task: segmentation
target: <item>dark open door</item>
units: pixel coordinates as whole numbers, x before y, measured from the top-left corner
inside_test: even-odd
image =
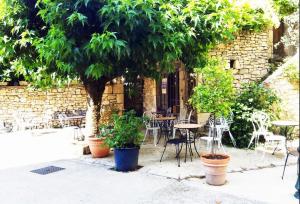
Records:
[[[157,82],[157,110],[165,112],[168,108],[172,108],[172,112],[174,113],[178,113],[179,111],[180,100],[179,93],[179,73],[177,70],[175,73],[169,74],[164,76],[161,80]]]
[[[138,79],[134,82],[125,82],[124,85],[124,107],[126,111],[133,110],[136,112],[137,116],[142,116],[143,114],[143,81],[142,79]]]

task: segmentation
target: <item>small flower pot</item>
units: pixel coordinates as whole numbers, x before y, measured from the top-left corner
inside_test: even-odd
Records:
[[[8,84],[8,82],[0,82],[0,86],[7,86]]]
[[[104,140],[106,139],[102,138],[98,138],[94,136],[90,137],[89,138],[89,146],[91,153],[94,158],[100,158],[108,156],[110,149],[107,144],[105,144]]]
[[[226,178],[226,173],[227,168],[230,158],[230,156],[223,154],[214,154],[216,155],[209,154],[205,154],[201,156],[201,160],[203,165],[205,169],[206,181],[208,184],[217,186],[225,184]]]
[[[131,148],[114,148],[115,167],[117,171],[133,171],[137,169],[138,165],[139,147],[135,147]]]
[[[199,124],[206,124],[211,114],[212,113],[208,113],[200,112],[197,116],[198,120],[197,120]]]

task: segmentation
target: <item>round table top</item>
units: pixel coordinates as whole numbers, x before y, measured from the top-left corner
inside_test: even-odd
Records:
[[[175,117],[157,117],[159,118],[155,118],[155,120],[160,121],[170,120],[174,120],[177,118]]]
[[[181,124],[178,124],[174,125],[174,128],[183,129],[191,129],[200,128],[204,125],[199,124],[185,123]]]
[[[300,124],[298,122],[294,121],[289,121],[279,120],[277,121],[272,121],[271,123],[276,126],[297,126]]]

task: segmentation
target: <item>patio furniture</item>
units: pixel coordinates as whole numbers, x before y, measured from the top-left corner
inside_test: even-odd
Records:
[[[191,123],[191,117],[193,113],[193,110],[191,110],[187,116],[183,119],[179,119],[177,122],[177,124]],[[173,138],[175,138],[175,134],[177,130],[178,129],[174,127],[173,130]],[[186,130],[180,130],[181,132],[181,134],[186,134],[188,133],[184,131]]]
[[[200,140],[202,140],[206,141],[207,145],[207,150],[211,149],[213,144],[213,140],[215,142],[217,142],[218,148],[219,150],[222,147],[223,152],[226,153],[224,148],[222,144],[222,123],[216,121],[216,123],[220,123],[215,126],[214,122],[214,118],[212,117],[210,117],[209,120],[209,129],[208,136],[204,136],[200,137]],[[215,138],[213,138],[214,130],[215,128],[216,134]]]
[[[200,156],[196,147],[195,140],[195,136],[191,136],[190,131],[193,130],[198,129],[204,126],[203,125],[203,124],[184,123],[183,123],[182,124],[178,124],[174,125],[174,128],[181,130],[185,130],[186,134],[181,134],[181,137],[184,138],[185,138],[186,149],[185,154],[185,161],[186,163],[187,151],[188,147],[189,148],[190,156],[192,162],[193,151],[192,153],[192,148],[191,144],[193,143],[194,144],[194,148],[198,156],[200,157]]]
[[[158,138],[157,144],[158,144],[160,140],[162,135],[164,136],[165,140],[166,141],[167,141],[172,133],[174,124],[174,122],[176,119],[176,117],[172,117],[174,116],[170,117],[161,117],[155,118],[155,120],[157,123],[160,129],[159,140]]]
[[[161,162],[163,158],[163,156],[167,147],[167,144],[171,144],[175,145],[175,152],[178,165],[179,168],[180,166],[180,154],[183,144],[184,142],[185,144],[186,139],[184,138],[171,138],[173,139],[168,139],[165,143],[163,152],[161,156],[160,161]],[[179,145],[181,145],[180,149],[179,146]]]
[[[271,132],[268,131],[268,129],[270,122],[269,116],[265,113],[261,111],[257,111],[259,112],[254,112],[251,117],[251,120],[253,127],[254,130],[248,146],[248,149],[250,146],[254,139],[255,141],[255,147],[257,146],[258,142],[260,136],[263,136],[265,140],[265,144],[271,144],[274,142],[276,142],[276,146],[273,153],[273,155],[279,145],[280,146],[283,148],[284,148],[286,140],[287,139],[283,136],[279,135],[275,135]]]
[[[154,144],[155,146],[157,145],[157,141],[158,131],[161,129],[155,120],[155,116],[150,112],[144,112],[143,115],[143,122],[146,128],[145,134],[144,137],[142,144],[143,144],[149,132],[152,131],[154,139]]]
[[[58,115],[59,120],[62,127],[63,128],[73,129],[73,139],[75,140],[82,141],[84,140],[84,136],[81,129],[82,120],[86,117],[81,115],[68,116],[64,113],[62,113]],[[74,120],[79,120],[79,124],[75,125],[71,125],[71,121],[73,121]]]
[[[287,142],[288,138],[289,134],[288,136],[289,131],[292,132],[294,128],[295,127],[299,125],[299,123],[295,121],[290,121],[279,120],[275,121],[272,121],[272,125],[277,126],[283,128],[284,128],[283,136],[285,137],[285,148],[288,153],[287,148]],[[275,148],[274,153],[276,150]]]
[[[221,132],[222,136],[224,132],[228,132],[229,135],[232,142],[235,148],[236,146],[236,142],[230,130],[230,127],[233,122],[233,114],[231,113],[229,118],[226,119],[225,117],[221,117],[220,120],[220,124],[216,125],[221,129]]]
[[[282,175],[282,180],[284,177],[285,171],[287,163],[289,156],[290,155],[294,155],[292,156],[298,157],[298,166],[299,164],[299,158],[300,148],[298,147],[299,148],[294,147],[291,147],[287,148],[287,155],[285,161],[284,167]],[[297,168],[298,170],[300,169],[298,168]]]

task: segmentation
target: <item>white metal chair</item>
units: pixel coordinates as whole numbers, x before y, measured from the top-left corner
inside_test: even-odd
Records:
[[[222,126],[218,125],[215,126],[216,135],[217,136],[213,139],[214,129],[214,119],[215,118],[211,117],[209,119],[209,129],[208,136],[207,136],[200,137],[200,140],[202,140],[206,141],[207,145],[207,150],[211,149],[212,145],[214,145],[213,142],[213,140],[218,143],[218,149],[222,148],[222,149],[225,154],[225,150],[222,144]]]
[[[145,134],[144,137],[142,144],[144,144],[144,142],[149,132],[151,131],[153,132],[154,142],[155,147],[157,144],[157,140],[158,132],[160,129],[160,128],[158,124],[155,120],[155,117],[151,112],[147,112],[147,111],[143,113],[143,121],[146,128]]]
[[[224,132],[228,132],[229,135],[232,142],[235,148],[236,146],[236,142],[231,132],[230,131],[230,127],[233,122],[233,114],[231,113],[229,118],[221,117],[220,120],[220,124],[216,125],[221,129],[221,132],[222,136]]]
[[[252,114],[251,119],[250,118],[253,127],[253,131],[252,136],[249,143],[248,148],[249,148],[253,141],[254,139],[254,143],[255,147],[258,145],[259,137],[262,136],[263,136],[265,140],[265,147],[266,145],[266,144],[271,145],[275,142],[276,148],[275,146],[274,153],[278,146],[280,149],[285,150],[285,146],[286,138],[283,136],[279,135],[275,135],[271,132],[268,131],[268,127],[270,126],[270,120],[269,116],[265,113],[261,111],[257,111]]]

